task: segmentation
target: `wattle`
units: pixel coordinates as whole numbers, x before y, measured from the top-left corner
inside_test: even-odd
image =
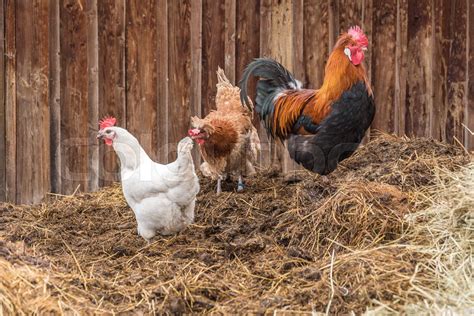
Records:
[[[361,64],[364,59],[365,56],[362,50],[360,49],[356,49],[351,51],[351,60],[354,65],[358,65]]]

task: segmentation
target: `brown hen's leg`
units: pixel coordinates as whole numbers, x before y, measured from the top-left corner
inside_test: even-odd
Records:
[[[216,192],[218,196],[222,191],[221,184],[223,177],[221,176],[219,176],[217,182],[217,190]]]
[[[244,185],[242,178],[242,177],[240,174],[238,178],[237,192],[239,192],[243,191],[245,186]]]

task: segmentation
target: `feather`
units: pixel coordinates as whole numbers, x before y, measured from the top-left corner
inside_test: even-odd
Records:
[[[242,78],[239,84],[241,89],[241,103],[248,106],[247,86],[250,76],[260,77],[257,83],[257,88],[255,100],[255,110],[259,115],[269,135],[281,140],[288,139],[290,155],[293,159],[308,169],[318,173],[325,174],[334,170],[338,162],[352,153],[360,142],[365,132],[372,122],[375,109],[373,105],[373,94],[366,73],[365,67],[361,62],[364,56],[362,51],[368,46],[368,40],[360,27],[351,27],[348,32],[341,34],[326,64],[324,81],[319,90],[301,89],[301,83],[295,79],[293,75],[279,63],[269,58],[256,59],[247,66],[243,73]],[[345,54],[345,51],[356,52],[361,55]],[[336,159],[331,155],[336,154]],[[360,96],[354,99],[354,95]]]
[[[249,107],[242,107],[240,96],[241,92],[239,87],[233,86],[225,75],[223,70],[220,67],[217,72],[217,77],[216,110],[210,112],[202,119],[195,117],[191,118],[191,123],[194,128],[199,128],[208,134],[203,143],[198,146],[202,157],[205,163],[200,166],[205,175],[210,176],[215,179],[221,176],[225,173],[235,173],[239,175],[245,175],[247,170],[254,169],[248,167],[248,163],[253,163],[257,160],[253,158],[255,157],[260,148],[260,144],[257,132],[253,133],[254,129],[252,122],[252,111],[253,107],[252,102],[248,99]]]

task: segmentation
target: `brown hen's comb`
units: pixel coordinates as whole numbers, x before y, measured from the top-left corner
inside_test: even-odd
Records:
[[[116,118],[109,116],[110,117],[105,117],[101,120],[99,122],[100,129],[104,129],[105,128],[114,126],[116,122]]]

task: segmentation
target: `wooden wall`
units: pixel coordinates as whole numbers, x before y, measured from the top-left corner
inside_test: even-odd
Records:
[[[213,108],[217,67],[222,66],[232,81],[238,81],[245,65],[256,56],[271,56],[282,62],[308,87],[317,88],[322,82],[325,61],[339,33],[356,24],[361,25],[369,36],[370,44],[366,62],[376,98],[377,114],[372,128],[403,135],[432,137],[449,142],[458,142],[474,150],[474,139],[464,125],[474,131],[474,0],[460,0],[205,0],[0,0],[0,200],[21,203],[39,202],[47,191],[70,195],[78,190],[89,191],[117,180],[117,161],[110,147],[99,146],[95,138],[99,118],[107,114],[116,116],[119,124],[135,134],[151,157],[165,163],[175,157],[176,142],[186,134],[190,115],[203,115]],[[270,142],[261,130],[263,144],[262,165],[289,164],[285,149]]]

